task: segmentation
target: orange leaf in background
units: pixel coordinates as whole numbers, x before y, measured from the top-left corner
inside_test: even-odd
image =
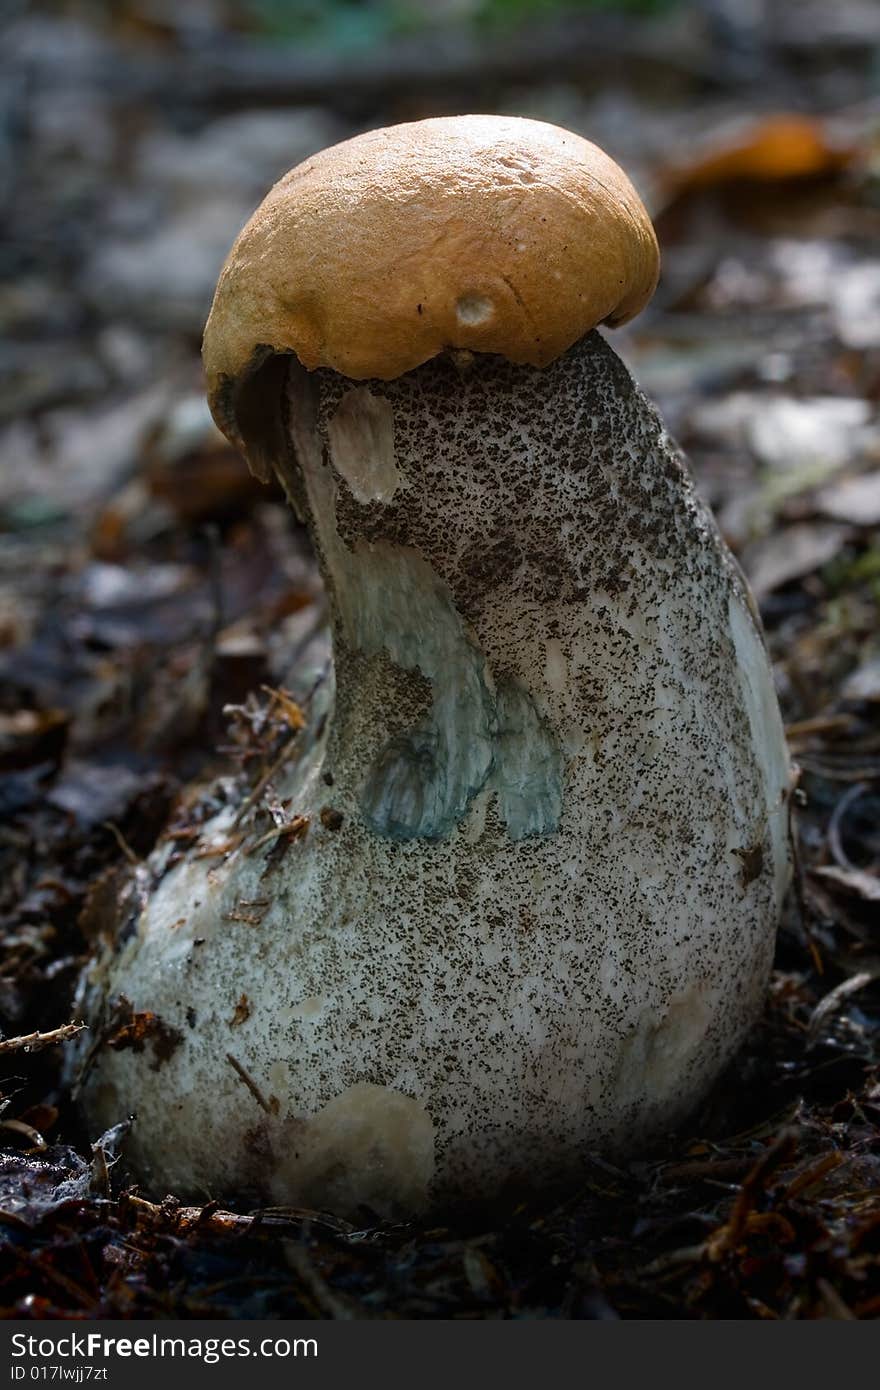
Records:
[[[677,194],[743,180],[774,182],[836,174],[853,160],[856,150],[832,141],[820,121],[798,114],[779,114],[767,117],[749,125],[727,141],[720,141],[704,154],[686,166],[668,171],[667,180]]]

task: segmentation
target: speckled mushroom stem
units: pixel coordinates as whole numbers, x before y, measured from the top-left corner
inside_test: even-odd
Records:
[[[134,934],[93,972],[94,989],[158,1017],[180,1044],[162,1062],[133,1050],[99,1049],[88,1077],[86,1103],[96,1133],[138,1103],[128,1156],[158,1190],[201,1191],[255,1185],[279,1201],[395,1213],[447,1196],[489,1195],[501,1181],[575,1173],[586,1147],[624,1148],[676,1123],[723,1065],[761,1007],[787,875],[787,757],[768,662],[745,588],[658,417],[603,339],[594,332],[543,371],[495,358],[438,358],[391,382],[354,383],[330,371],[287,366],[287,428],[295,447],[277,463],[293,500],[308,517],[332,606],[337,697],[325,683],[315,698],[313,743],[280,775],[275,794],[310,828],[279,858],[245,844],[230,850],[231,806],[203,829],[204,846],[172,867],[162,860]],[[233,1056],[267,1098],[243,1120],[241,1084]],[[240,925],[253,902],[261,902],[259,929]]]
[[[764,844],[769,858],[785,860],[781,846],[767,841],[767,807],[779,807],[782,768],[768,771],[768,786],[749,751],[754,735],[744,697],[731,727],[711,729],[713,718],[729,723],[730,685],[742,680],[739,645],[757,642],[745,590],[658,417],[600,334],[594,332],[545,370],[517,366],[497,357],[445,354],[395,381],[354,384],[328,369],[309,374],[292,363],[288,389],[289,428],[299,468],[282,468],[291,496],[308,514],[333,613],[337,698],[325,768],[337,801],[362,816],[377,835],[399,839],[444,837],[463,818],[478,792],[495,792],[495,813],[512,839],[553,834],[560,826],[566,796],[585,814],[578,783],[604,761],[620,787],[621,821],[583,826],[585,857],[613,853],[627,813],[636,812],[640,836],[656,837],[659,863],[677,820],[688,840],[695,799],[724,817],[730,852]],[[726,875],[715,874],[701,890],[712,895]],[[752,785],[729,796],[746,768]],[[729,748],[728,767],[718,767],[718,748]]]

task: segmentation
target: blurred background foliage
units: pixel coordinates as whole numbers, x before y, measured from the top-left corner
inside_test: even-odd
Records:
[[[578,12],[657,13],[677,7],[685,0],[245,0],[238,8],[239,22],[259,33],[338,47],[376,42],[393,35],[421,33],[454,25],[472,26],[477,31],[507,30],[526,21],[561,17]],[[235,23],[235,10],[231,10],[230,19]]]
[[[521,24],[593,13],[641,16],[660,13],[692,4],[694,0],[193,0],[173,6],[162,0],[59,0],[49,0],[48,8],[89,13],[93,23],[109,19],[146,27],[171,25],[195,29],[220,26],[235,31],[337,48],[370,44],[395,35],[425,33],[457,27],[480,32],[505,32]]]

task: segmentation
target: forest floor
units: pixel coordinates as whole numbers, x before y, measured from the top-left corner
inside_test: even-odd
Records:
[[[191,37],[135,4],[110,7],[118,21],[97,29],[86,6],[22,13],[5,40],[0,178],[7,196],[0,250],[3,383],[0,387],[0,1029],[0,1310],[17,1317],[869,1318],[880,1314],[880,268],[880,101],[875,93],[880,30],[873,6],[834,6],[837,28],[788,29],[781,3],[764,31],[637,26],[626,43],[614,23],[563,45],[552,27],[522,43],[442,45],[427,77],[409,38],[406,59],[326,55],[321,75],[221,33]],[[322,1213],[252,1208],[246,1196],[197,1208],[146,1200],[125,1168],[125,1131],[86,1136],[61,1080],[78,976],[125,878],[164,835],[191,779],[235,774],[226,707],[288,679],[291,654],[321,619],[321,592],[305,539],[277,493],[257,485],[212,425],[204,402],[198,344],[215,277],[233,236],[273,180],[309,152],[367,126],[472,107],[536,115],[580,130],[607,148],[634,177],[658,223],[665,272],[652,309],[611,338],[680,440],[761,605],[793,757],[801,772],[792,834],[798,858],[764,1016],[735,1062],[687,1128],[625,1161],[586,1156],[581,1183],[565,1195],[420,1223],[347,1225]]]

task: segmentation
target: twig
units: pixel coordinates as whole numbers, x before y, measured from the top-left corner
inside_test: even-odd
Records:
[[[140,858],[131,847],[126,840],[118,826],[110,820],[102,822],[103,827],[110,831],[117,843],[128,863],[135,867],[139,866],[142,862]]]
[[[249,1090],[260,1107],[268,1114],[274,1113],[272,1107],[263,1095],[255,1081],[231,1053],[227,1052],[226,1057],[233,1069]]]
[[[246,1235],[262,1228],[273,1231],[290,1231],[306,1225],[319,1225],[340,1234],[348,1234],[354,1229],[349,1223],[328,1214],[305,1208],[260,1208],[246,1214],[236,1213],[222,1208],[214,1201],[202,1207],[180,1206],[169,1200],[156,1204],[134,1193],[124,1194],[124,1204],[135,1213],[139,1225],[160,1226],[166,1225],[180,1235],[198,1231],[207,1231],[213,1234]]]
[[[717,1262],[736,1247],[746,1232],[749,1218],[758,1197],[765,1187],[773,1173],[793,1157],[797,1146],[794,1134],[789,1131],[783,1133],[764,1151],[745,1178],[735,1201],[728,1221],[718,1228],[705,1243],[705,1253],[711,1262]]]
[[[787,1203],[796,1196],[806,1191],[829,1173],[834,1171],[844,1163],[848,1161],[845,1155],[836,1150],[823,1156],[795,1177],[784,1192],[782,1200]]]
[[[293,756],[295,743],[301,730],[299,727],[294,729],[290,735],[283,744],[279,752],[268,767],[261,775],[254,787],[245,800],[235,818],[233,825],[238,828],[246,816],[274,776],[287,761]]]
[[[209,1203],[203,1207],[191,1207],[179,1206],[167,1200],[159,1205],[133,1194],[127,1194],[124,1203],[135,1212],[139,1225],[162,1226],[166,1225],[179,1234],[185,1234],[197,1230],[206,1230],[216,1234],[247,1234],[255,1224],[255,1217],[251,1214],[246,1216],[219,1209],[216,1202]]]
[[[302,838],[307,834],[310,824],[309,816],[297,815],[290,821],[274,827],[267,832],[245,850],[245,855],[250,856],[257,852],[267,844],[285,836],[292,842]]]
[[[0,1054],[11,1053],[19,1051],[34,1052],[54,1044],[68,1041],[76,1036],[88,1026],[83,1023],[72,1022],[45,1032],[36,1032],[7,1039],[0,1040]]]

